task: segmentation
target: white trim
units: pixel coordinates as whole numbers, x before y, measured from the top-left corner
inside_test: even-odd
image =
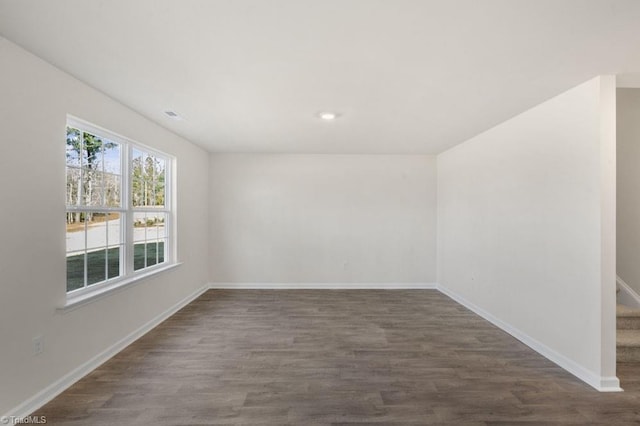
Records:
[[[158,315],[148,322],[106,349],[62,377],[47,387],[8,412],[3,417],[8,417],[23,418],[30,415],[78,381],[101,365],[129,345],[141,337],[182,308],[197,298],[209,289],[209,285],[205,285]]]
[[[620,289],[621,297],[623,304],[630,305],[636,308],[640,308],[640,295],[618,276],[616,276],[616,280],[617,284]],[[628,303],[623,303],[626,301]]]
[[[533,338],[518,329],[499,319],[483,309],[465,299],[465,298],[438,283],[437,289],[444,294],[509,334],[528,346],[537,352],[597,390],[601,392],[618,392],[622,391],[619,381],[617,377],[605,377],[597,375]]]
[[[79,294],[67,293],[67,298],[64,305],[56,309],[56,312],[65,313],[106,296],[116,293],[117,291],[140,282],[159,273],[170,270],[182,265],[182,262],[166,264],[164,263],[152,266],[152,267],[143,269],[127,277],[116,280],[118,281],[110,280],[97,284],[95,284],[91,291],[86,291]]]
[[[607,376],[600,376],[599,381],[600,386],[595,388],[601,392],[621,392],[624,390],[620,386],[620,380],[615,376],[605,377]]]
[[[437,283],[240,283],[214,282],[209,284],[211,289],[324,289],[328,290],[351,289],[429,289],[433,290],[437,289]]]

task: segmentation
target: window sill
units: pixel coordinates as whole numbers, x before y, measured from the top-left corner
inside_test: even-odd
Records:
[[[65,306],[57,308],[57,312],[62,313],[66,313],[84,305],[91,303],[97,300],[115,293],[145,280],[162,272],[170,270],[182,265],[182,261],[166,265],[138,274],[99,288],[93,291],[76,296],[67,296]]]

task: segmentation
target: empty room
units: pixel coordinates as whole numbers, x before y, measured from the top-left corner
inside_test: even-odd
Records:
[[[385,425],[640,424],[640,2],[636,0],[111,0],[0,0],[0,201],[0,424],[111,425]]]

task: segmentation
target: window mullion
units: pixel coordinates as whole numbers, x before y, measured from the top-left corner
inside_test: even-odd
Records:
[[[133,236],[134,232],[133,223],[132,178],[132,151],[133,147],[129,143],[123,151],[123,160],[122,175],[124,189],[122,202],[124,207],[126,208],[125,221],[123,228],[125,245],[124,256],[125,274],[128,275],[132,274],[134,270],[134,240]]]
[[[88,259],[87,244],[88,246],[87,239],[87,232],[88,228],[87,223],[87,213],[85,213],[84,216],[84,224],[83,222],[84,230],[84,267],[83,288],[86,288],[88,284]]]
[[[165,173],[165,208],[168,209],[167,218],[167,222],[165,225],[165,258],[169,262],[173,262],[177,261],[177,242],[175,238],[177,231],[175,227],[177,223],[176,218],[176,209],[174,203],[174,179],[173,175],[174,171],[174,161],[171,159],[167,159]]]
[[[109,279],[109,226],[110,214],[108,213],[106,214],[105,227],[105,243],[106,241],[105,248],[105,281]],[[103,189],[103,194],[104,192],[104,187]]]
[[[78,190],[78,196],[76,206],[84,206],[84,184],[85,172],[83,163],[84,141],[84,132],[78,128],[80,135],[80,146],[79,159],[78,159],[80,171],[79,175]]]

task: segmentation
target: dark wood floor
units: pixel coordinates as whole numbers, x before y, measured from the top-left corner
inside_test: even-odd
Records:
[[[348,291],[314,290],[217,290],[209,291],[35,413],[47,416],[49,424],[93,426],[104,425],[178,425],[223,424],[271,425],[350,424],[464,424],[497,425],[566,423],[622,425],[640,423],[640,367],[636,364],[618,365],[624,393],[599,393],[500,330],[438,292],[426,290],[407,291],[361,290]]]

